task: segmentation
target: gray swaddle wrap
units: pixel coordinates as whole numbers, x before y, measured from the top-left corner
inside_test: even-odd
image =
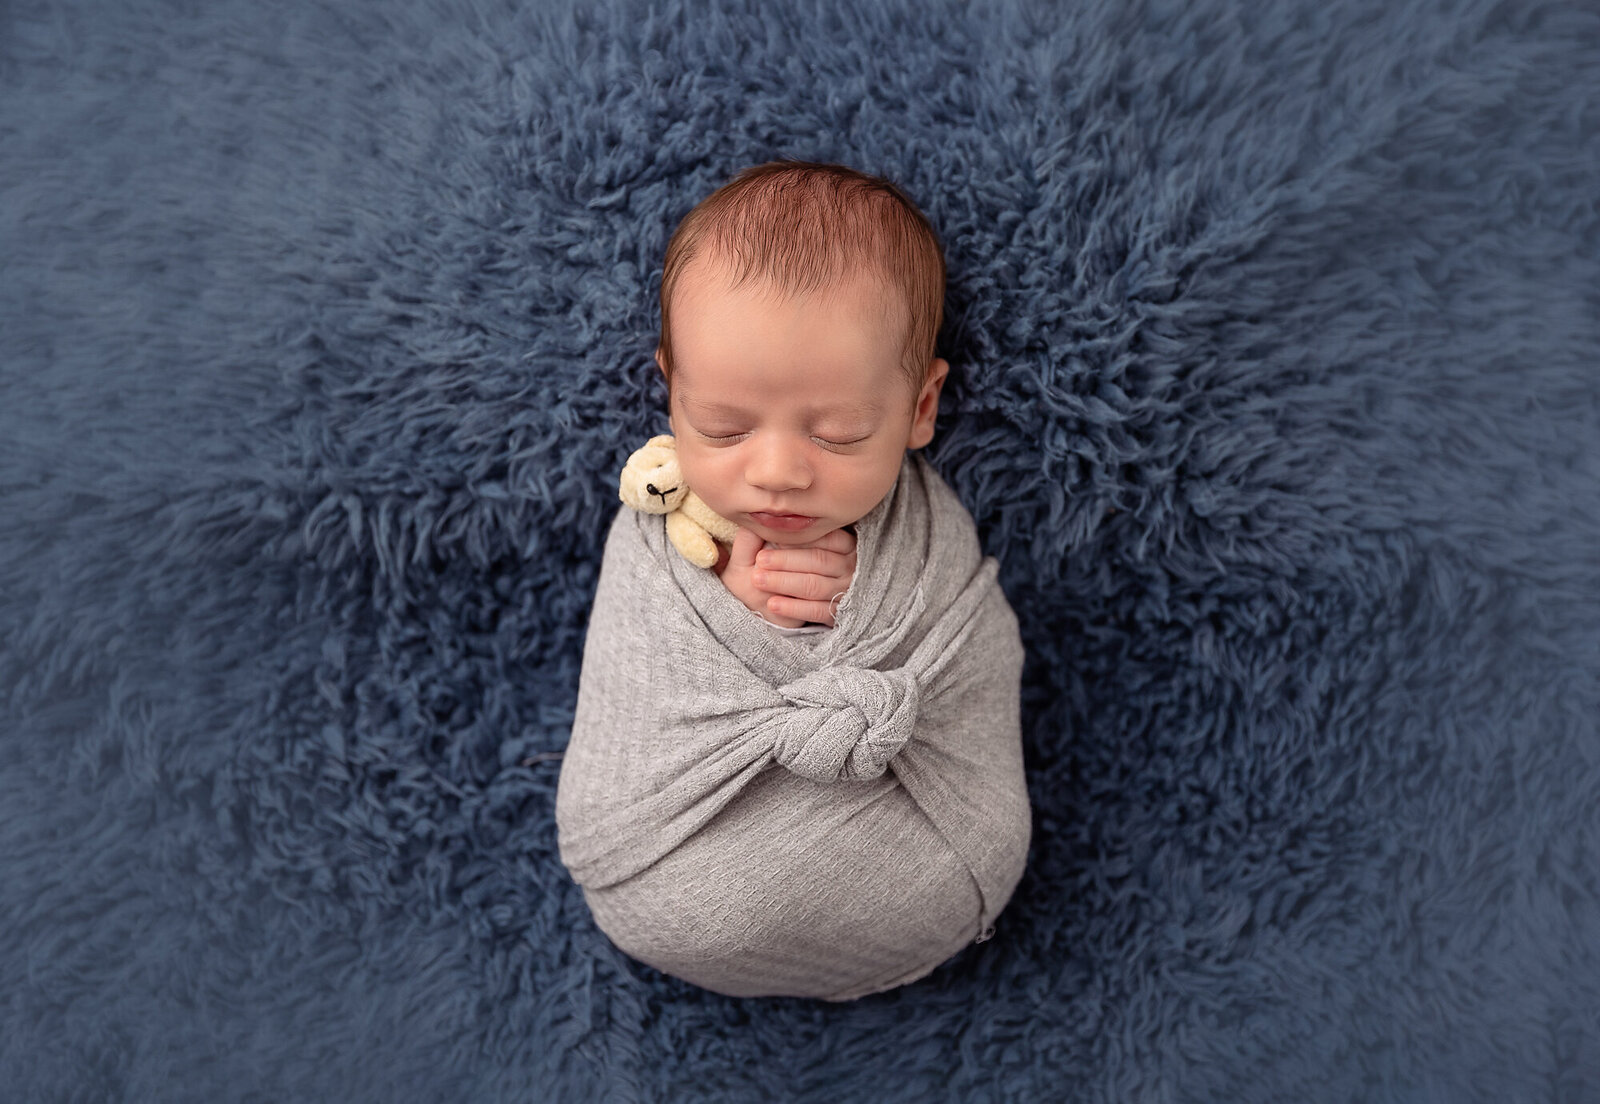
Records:
[[[1032,830],[1020,740],[1019,695],[1023,653],[1015,616],[996,580],[997,563],[981,554],[972,520],[950,488],[920,455],[908,452],[892,492],[857,524],[857,570],[833,629],[813,635],[780,636],[747,610],[712,571],[690,565],[667,541],[663,517],[621,508],[610,529],[586,640],[575,720],[558,785],[556,812],[560,855],[608,938],[633,958],[705,988],[735,996],[800,996],[847,1000],[915,981],[973,941],[987,938],[1022,875]]]

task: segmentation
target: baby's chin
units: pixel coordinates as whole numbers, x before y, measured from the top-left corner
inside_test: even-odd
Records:
[[[774,531],[764,527],[752,527],[752,531],[767,544],[776,547],[802,547],[815,543],[837,528],[824,525],[819,525],[800,532],[790,532]]]
[[[812,545],[838,530],[852,527],[854,522],[840,523],[835,519],[822,519],[803,530],[795,531],[776,530],[756,523],[752,520],[748,527],[768,544],[777,547],[803,547]]]

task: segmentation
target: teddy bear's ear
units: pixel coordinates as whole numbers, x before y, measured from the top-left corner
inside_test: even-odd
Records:
[[[669,434],[663,434],[652,437],[647,443],[646,447],[652,446],[670,448],[675,450],[675,440],[673,436]]]

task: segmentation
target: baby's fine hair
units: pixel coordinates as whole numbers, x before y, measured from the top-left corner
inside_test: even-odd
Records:
[[[830,288],[859,268],[878,273],[889,289],[899,290],[910,313],[902,356],[902,369],[915,394],[922,387],[931,364],[942,319],[946,277],[945,259],[931,224],[911,200],[891,181],[836,164],[781,160],[748,168],[700,202],[678,225],[667,245],[660,291],[662,365],[670,384],[672,374],[671,301],[686,268],[698,257],[710,255],[728,266],[734,288],[758,278],[794,295]]]

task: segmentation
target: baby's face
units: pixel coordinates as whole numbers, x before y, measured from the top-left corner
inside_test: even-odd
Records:
[[[914,399],[899,367],[904,320],[885,316],[882,294],[869,279],[803,297],[786,296],[759,285],[731,291],[717,268],[702,259],[685,272],[672,305],[674,367],[670,416],[682,472],[688,485],[717,513],[776,545],[805,545],[864,516],[885,497],[897,477],[906,449],[923,447],[931,438],[939,393],[948,365],[936,359],[932,376]]]

